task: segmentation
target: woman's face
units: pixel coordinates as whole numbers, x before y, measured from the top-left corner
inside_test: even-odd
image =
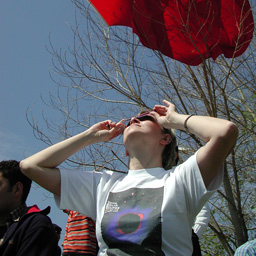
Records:
[[[149,113],[146,114],[148,115],[142,115],[135,117],[131,118],[131,119],[128,125],[125,129],[123,134],[123,138],[125,147],[130,145],[128,144],[133,143],[142,143],[146,145],[150,143],[156,143],[155,139],[156,140],[157,140],[161,139],[163,135],[161,126],[157,123],[156,119]]]

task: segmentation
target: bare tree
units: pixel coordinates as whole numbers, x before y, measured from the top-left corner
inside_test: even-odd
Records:
[[[255,114],[256,102],[256,76],[255,72],[256,60],[255,48],[256,42],[254,37],[247,51],[241,57],[226,59],[222,56],[218,57],[216,61],[205,59],[201,65],[194,67],[183,64],[142,46],[137,36],[133,34],[130,28],[122,27],[108,27],[86,1],[80,0],[72,0],[76,6],[75,25],[71,27],[74,37],[73,45],[68,50],[56,49],[51,41],[49,50],[53,58],[53,68],[52,77],[57,87],[56,93],[51,93],[48,100],[44,100],[47,107],[56,112],[56,119],[49,119],[48,115],[43,116],[44,123],[39,125],[31,113],[28,118],[36,137],[48,144],[61,140],[88,128],[92,124],[100,120],[109,119],[117,121],[134,115],[144,108],[151,108],[165,99],[169,100],[175,104],[178,112],[186,114],[208,115],[214,117],[224,118],[234,122],[238,125],[240,133],[236,147],[226,161],[224,168],[224,181],[223,186],[210,200],[212,206],[210,227],[204,236],[201,242],[202,249],[205,255],[232,255],[237,247],[255,236],[256,227],[255,222],[256,213],[255,202],[256,191],[255,180],[255,168],[256,118]],[[128,167],[121,138],[108,143],[95,145],[85,149],[70,159],[67,163],[73,166],[78,166],[82,165],[90,169],[94,168],[98,170],[107,169],[121,171]],[[199,139],[192,135],[177,131],[180,151],[180,158],[183,162],[191,153],[195,152],[202,143]],[[255,17],[255,5],[252,9]]]

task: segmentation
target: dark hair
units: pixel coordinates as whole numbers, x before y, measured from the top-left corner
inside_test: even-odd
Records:
[[[174,165],[175,166],[177,166],[179,162],[179,150],[177,144],[175,149],[176,155]]]
[[[167,170],[171,169],[171,168],[177,164],[177,152],[176,147],[177,149],[177,143],[176,136],[173,131],[174,130],[170,129],[163,128],[163,133],[171,135],[171,142],[165,146],[165,147],[162,153],[162,164],[164,169]]]
[[[7,160],[5,161],[1,161],[0,164],[0,171],[3,175],[3,177],[7,179],[9,183],[9,185],[10,191],[14,185],[18,182],[21,182],[23,185],[23,193],[21,199],[24,204],[26,200],[30,190],[32,181],[22,173],[19,167],[19,162],[15,160]]]

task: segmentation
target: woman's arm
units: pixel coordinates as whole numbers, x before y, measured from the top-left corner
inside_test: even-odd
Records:
[[[238,130],[235,124],[229,121],[217,118],[210,117],[204,116],[193,116],[188,119],[186,123],[188,131],[193,134],[205,141],[206,143],[198,152],[197,156],[197,160],[201,173],[203,179],[206,187],[210,184],[220,169],[226,158],[231,152],[235,145],[238,133]],[[190,116],[186,115],[178,114],[175,110],[175,106],[164,99],[164,103],[168,106],[157,105],[153,108],[159,115],[155,114],[158,122],[166,128],[169,128],[182,130],[186,130],[184,126],[186,119]]]
[[[96,124],[87,130],[81,133],[63,141],[53,145],[21,161],[20,166],[22,172],[32,180],[51,192],[57,195],[60,195],[60,172],[56,167],[63,162],[69,157],[85,147],[92,144],[99,142],[108,141],[114,138],[122,133],[124,126],[122,123],[115,123],[108,120]]]

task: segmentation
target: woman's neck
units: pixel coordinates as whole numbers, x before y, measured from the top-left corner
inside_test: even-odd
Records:
[[[142,157],[138,157],[130,156],[129,167],[130,170],[147,169],[149,168],[162,167],[162,162],[161,157],[146,155],[145,157],[145,155]]]

